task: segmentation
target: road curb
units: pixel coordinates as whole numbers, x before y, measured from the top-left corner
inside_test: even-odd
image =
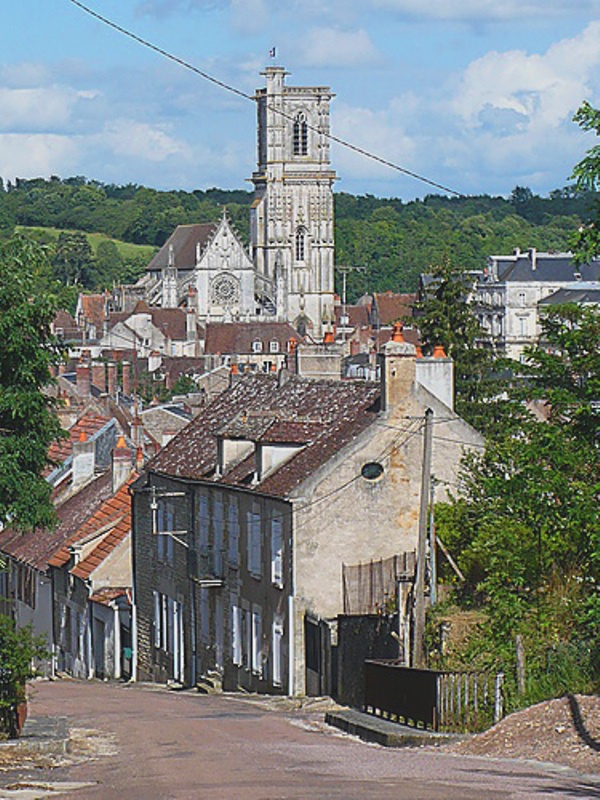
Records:
[[[367,742],[375,743],[388,747],[410,747],[430,745],[441,745],[464,738],[463,736],[457,734],[439,733],[432,731],[417,729],[352,709],[347,709],[339,711],[325,713],[325,723],[335,727],[345,732],[357,736]]]

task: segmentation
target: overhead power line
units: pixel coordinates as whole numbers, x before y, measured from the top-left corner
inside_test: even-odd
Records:
[[[92,17],[118,32],[169,60],[191,71],[198,76],[222,89],[252,102],[257,102],[255,97],[213,76],[181,58],[158,46],[100,14],[78,0],[68,0],[73,4]],[[401,166],[391,161],[330,133],[326,133],[314,126],[307,123],[307,128],[314,131],[345,148],[425,184],[442,191],[460,197],[464,197],[462,193]],[[293,121],[293,117],[282,110],[269,106],[269,110],[283,117]]]

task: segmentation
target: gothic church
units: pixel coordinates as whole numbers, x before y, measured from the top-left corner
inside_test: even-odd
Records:
[[[329,102],[333,95],[328,87],[291,87],[285,85],[286,71],[281,67],[272,66],[265,69],[266,86],[256,92],[258,123],[258,165],[251,178],[256,192],[251,208],[250,253],[246,249],[225,215],[217,224],[180,225],[150,263],[144,276],[138,284],[150,304],[173,308],[185,303],[197,312],[199,322],[270,321],[291,322],[301,334],[308,333],[319,340],[333,317],[334,279],[333,184],[336,176],[330,165],[329,144]]]

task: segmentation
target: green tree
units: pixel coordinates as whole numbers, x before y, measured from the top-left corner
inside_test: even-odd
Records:
[[[458,413],[476,428],[483,431],[497,423],[497,417],[491,409],[499,393],[499,376],[502,366],[495,358],[486,333],[480,325],[468,298],[473,278],[454,265],[446,258],[430,269],[422,300],[416,304],[417,322],[422,339],[429,353],[437,345],[442,345],[447,355],[454,359],[456,406]]]
[[[13,619],[0,614],[0,731],[12,738],[18,734],[17,723],[17,707],[26,700],[25,687],[26,681],[33,677],[35,672],[32,666],[34,659],[47,657],[47,644],[42,637],[34,636],[30,627],[18,629]]]
[[[96,249],[95,258],[94,281],[94,288],[98,289],[103,288],[110,288],[114,282],[118,282],[122,279],[123,267],[123,261],[118,248],[114,241],[106,239],[99,242]]]
[[[94,266],[94,259],[91,247],[85,234],[78,232],[71,233],[62,231],[58,238],[54,260],[55,276],[66,285],[81,285],[85,288],[94,288],[93,270]]]
[[[600,202],[595,198],[591,204],[590,213],[587,220],[580,226],[572,241],[576,264],[583,264],[600,254]],[[600,145],[596,145],[588,150],[584,158],[574,166],[572,176],[577,190],[596,193],[600,188]],[[592,107],[589,102],[585,101],[576,112],[573,119],[584,131],[593,131],[598,137],[600,134],[600,111]]]
[[[514,635],[520,633],[528,644],[531,700],[588,687],[600,679],[600,527],[597,502],[600,491],[600,453],[597,443],[600,418],[592,402],[600,377],[600,362],[597,355],[599,312],[569,306],[555,309],[543,322],[542,345],[528,350],[524,381],[508,387],[502,422],[488,438],[484,452],[472,454],[465,459],[460,495],[450,504],[439,508],[438,532],[457,557],[466,579],[458,593],[462,604],[482,606],[487,615],[487,623],[464,653],[466,660],[476,658],[511,671],[514,666]],[[543,422],[527,410],[524,400],[539,398],[548,402],[549,419]],[[561,668],[549,669],[548,652],[555,654]]]
[[[0,524],[26,528],[51,525],[54,520],[50,486],[42,476],[48,462],[48,447],[62,432],[55,410],[55,400],[42,391],[51,383],[51,367],[60,363],[64,357],[61,346],[51,333],[50,326],[59,305],[58,294],[47,289],[49,267],[46,249],[21,235],[17,235],[0,246]]]

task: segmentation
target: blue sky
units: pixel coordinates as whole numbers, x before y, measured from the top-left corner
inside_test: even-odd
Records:
[[[600,0],[286,0],[89,0],[90,8],[250,95],[262,82],[259,72],[270,62],[287,67],[290,85],[330,85],[337,96],[332,104],[332,131],[338,136],[464,194],[509,194],[515,185],[525,185],[542,194],[566,184],[573,165],[596,140],[580,131],[570,119],[584,98],[600,106]],[[0,174],[3,178],[83,175],[108,183],[137,183],[164,189],[241,188],[255,167],[255,111],[253,103],[228,94],[97,22],[67,0],[20,0],[3,8],[3,32],[0,62]],[[338,190],[412,199],[433,191],[427,186],[334,145],[331,158],[339,177]],[[269,48],[277,47],[277,60],[269,61]]]

